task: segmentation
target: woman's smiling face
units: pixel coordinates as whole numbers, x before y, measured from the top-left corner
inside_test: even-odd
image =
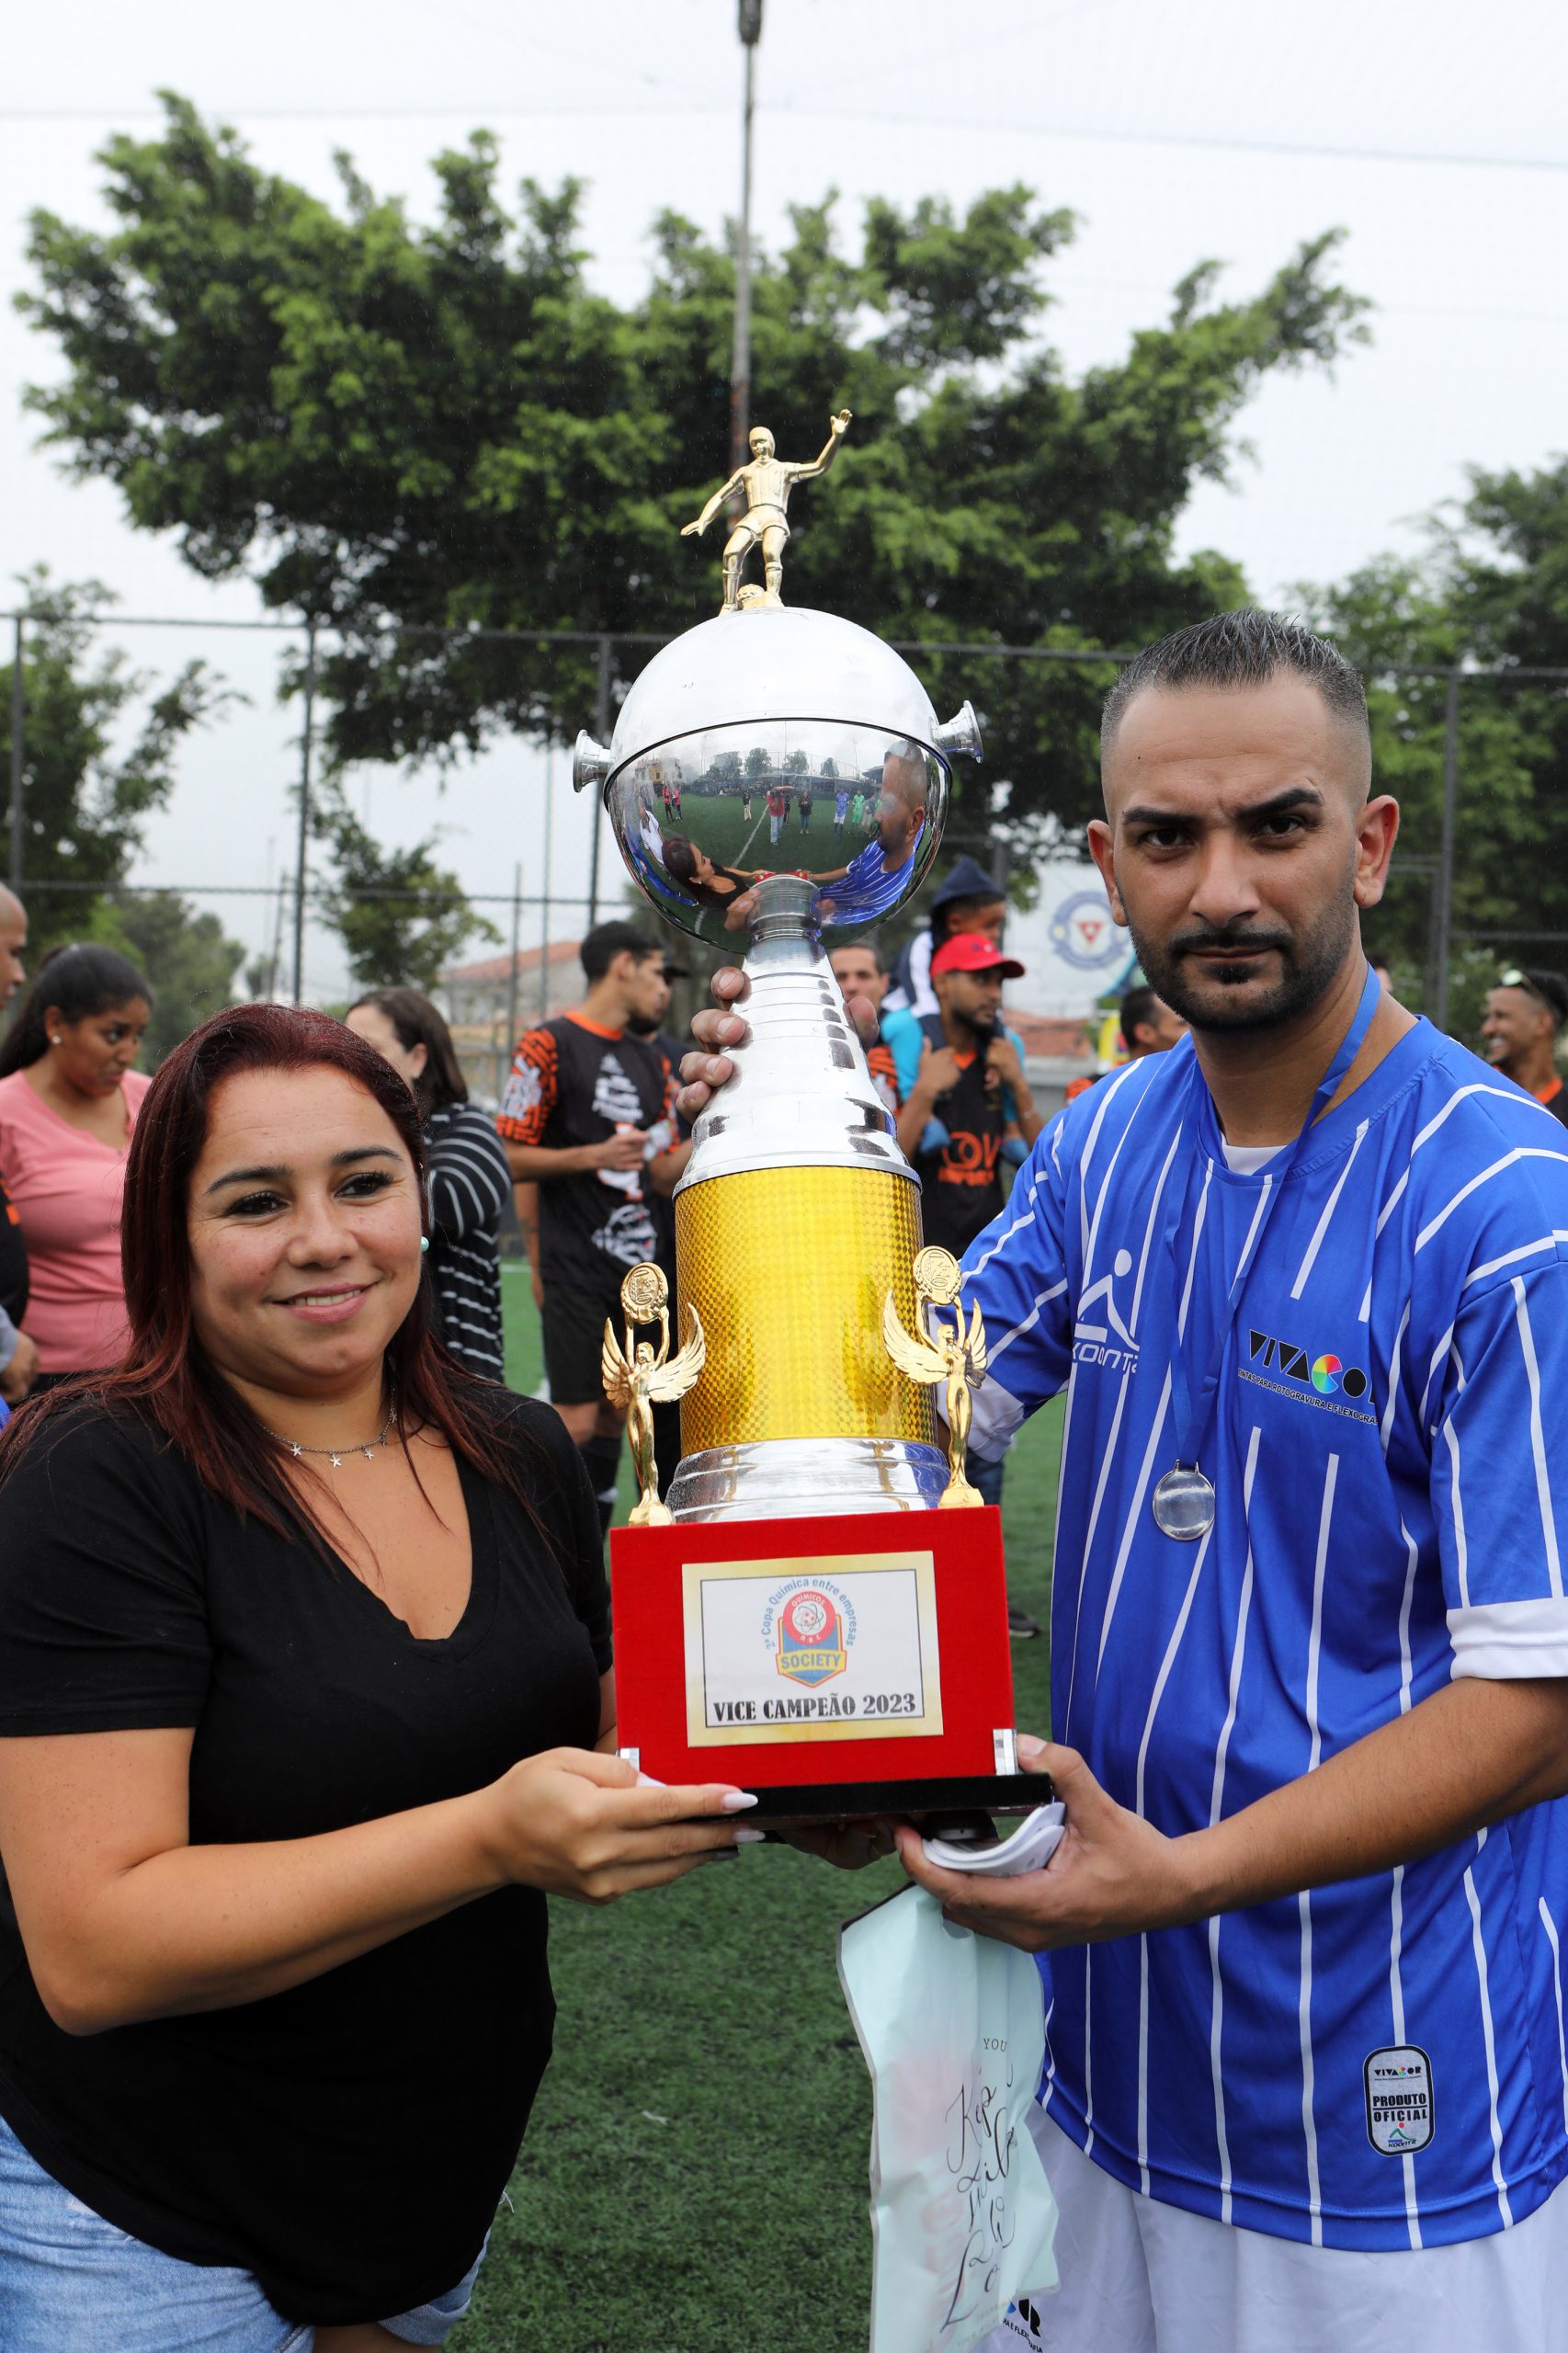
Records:
[[[205,1142],[191,1178],[187,1207],[193,1324],[198,1337],[217,1369],[236,1381],[287,1394],[324,1396],[350,1386],[380,1360],[413,1302],[421,1275],[421,1202],[415,1168],[393,1124],[367,1090],[339,1070],[324,1065],[290,1073],[273,1069],[235,1074],[212,1090]]]

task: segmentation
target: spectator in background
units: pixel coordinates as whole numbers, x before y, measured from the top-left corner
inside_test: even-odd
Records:
[[[623,1415],[604,1398],[601,1370],[604,1323],[620,1317],[619,1287],[630,1267],[657,1258],[660,1233],[648,1194],[670,1192],[684,1165],[687,1148],[675,1144],[672,1074],[657,1047],[631,1029],[631,1017],[656,1020],[668,997],[664,949],[648,933],[621,919],[597,925],[582,941],[580,955],[588,987],[581,1006],[528,1031],[517,1044],[497,1124],[516,1186],[538,1185],[538,1250],[544,1357],[551,1400],[587,1464],[605,1529],[613,1513]]]
[[[1128,990],[1120,1004],[1120,1030],[1129,1061],[1172,1050],[1187,1033],[1188,1023],[1145,984]]]
[[[1032,1100],[1017,1041],[1003,1026],[1001,1002],[1004,980],[1023,977],[1023,964],[1004,957],[988,937],[963,933],[945,941],[932,958],[930,975],[940,1010],[923,1023],[924,1049],[915,1083],[898,1117],[898,1141],[921,1178],[923,1238],[960,1258],[971,1242],[1000,1211],[1006,1199],[1003,1167],[1025,1155],[1045,1124]],[[966,1472],[988,1504],[1001,1505],[1004,1465],[970,1454]],[[1030,1639],[1040,1631],[1037,1620],[1009,1601],[1008,1626],[1014,1639]]]
[[[832,949],[828,961],[846,1000],[863,997],[879,1009],[889,983],[875,939],[868,939]],[[903,1098],[894,1051],[879,1029],[876,1036],[865,1048],[871,1078],[881,1099],[895,1121]],[[916,1033],[916,1060],[919,1040]]]
[[[1560,1121],[1568,1126],[1568,1090],[1555,1063],[1556,1040],[1568,1019],[1568,979],[1552,971],[1507,968],[1488,995],[1482,1033],[1486,1055],[1491,1063],[1533,1097]]]
[[[35,1342],[20,1330],[28,1302],[28,1274],[26,1245],[19,1216],[0,1178],[0,1427],[4,1426],[5,1408],[20,1402],[28,1392],[39,1366]],[[0,885],[0,1006],[8,1002],[26,981],[22,957],[27,944],[28,918],[20,901],[7,889]]]
[[[663,1057],[669,1086],[674,1089],[684,1045],[661,1026],[667,1017],[675,979],[687,977],[690,968],[679,965],[666,949],[662,960],[662,991],[644,1006],[629,1012],[626,1025],[629,1034],[648,1040]],[[681,1461],[680,1412],[678,1402],[653,1405],[655,1466],[660,1496],[664,1497]],[[654,1258],[665,1275],[673,1300],[676,1291],[674,1200],[666,1194],[650,1187],[647,1197],[658,1240]],[[676,1118],[677,1146],[689,1141],[690,1126]],[[534,1222],[537,1229],[537,1190],[534,1187]]]
[[[132,963],[110,948],[85,942],[56,948],[45,956],[0,1050],[0,1177],[21,1222],[28,1261],[28,1333],[37,1347],[40,1370],[34,1386],[40,1390],[77,1372],[108,1370],[119,1360],[127,1335],[119,1233],[126,1154],[149,1080],[132,1068],[152,1011],[151,991]]]
[[[415,1096],[424,1131],[426,1186],[430,1207],[430,1245],[427,1261],[434,1294],[436,1336],[471,1371],[494,1381],[505,1380],[505,1359],[499,1264],[499,1227],[511,1179],[506,1154],[490,1119],[472,1106],[447,1022],[429,998],[408,987],[391,986],[369,990],[350,1007],[345,1021],[398,1071]]]
[[[971,857],[962,856],[938,887],[930,903],[928,928],[908,944],[895,963],[886,999],[887,1012],[908,1010],[918,1019],[935,1016],[939,1008],[930,978],[932,956],[944,941],[961,933],[983,936],[999,949],[1006,913],[1006,896],[998,883]]]
[[[1127,991],[1120,1003],[1119,1028],[1127,1062],[1170,1051],[1187,1034],[1188,1024],[1146,985],[1141,984]],[[1098,1072],[1071,1080],[1064,1092],[1063,1108],[1097,1083],[1098,1078],[1108,1074]]]

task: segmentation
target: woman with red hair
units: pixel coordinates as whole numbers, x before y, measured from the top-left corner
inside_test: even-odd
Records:
[[[256,1005],[215,1016],[164,1063],[142,1105],[127,1166],[122,1250],[131,1341],[121,1362],[30,1405],[0,1440],[0,1841],[13,1911],[0,1907],[0,2300],[9,2341],[40,2353],[113,2346],[118,2353],[352,2353],[439,2341],[461,2313],[551,2045],[545,1893],[595,1902],[673,1880],[736,1842],[731,1815],[753,1802],[729,1786],[645,1788],[613,1751],[608,1608],[595,1503],[578,1456],[551,1411],[465,1373],[431,1341],[421,1267],[423,1175],[418,1114],[404,1082],[366,1041],[324,1017]]]

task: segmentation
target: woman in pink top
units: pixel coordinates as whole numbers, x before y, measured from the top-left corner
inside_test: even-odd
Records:
[[[24,1327],[40,1350],[39,1389],[74,1372],[107,1369],[116,1363],[128,1339],[120,1262],[120,1211],[127,1149],[149,1080],[131,1069],[151,1012],[151,991],[132,964],[111,949],[86,942],[52,949],[39,964],[31,987],[0,1048],[0,1176],[22,1223],[32,1277]]]

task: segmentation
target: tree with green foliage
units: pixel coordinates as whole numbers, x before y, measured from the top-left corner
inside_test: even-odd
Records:
[[[170,95],[161,137],[111,139],[101,153],[117,225],[105,234],[36,212],[29,241],[40,288],[23,306],[58,347],[63,373],[28,397],[75,476],[115,483],[134,525],[176,533],[186,559],[208,578],[253,574],[267,602],[332,628],[320,672],[335,761],[455,758],[505,729],[567,740],[594,710],[594,651],[483,637],[482,630],[680,631],[715,606],[716,571],[679,540],[678,526],[725,471],[733,256],[673,213],[657,220],[652,284],[624,309],[591,289],[578,235],[579,187],[523,183],[516,219],[498,198],[496,142],[483,132],[437,158],[437,217],[420,224],[340,160],[340,208],[256,165],[237,138]],[[944,200],[868,205],[857,250],[839,242],[831,202],[796,210],[786,250],[753,257],[753,408],[785,448],[818,448],[831,409],[856,412],[846,456],[791,542],[785,593],[923,645],[919,665],[939,707],[972,696],[987,725],[987,779],[965,787],[983,818],[1000,777],[1019,842],[1092,811],[1097,704],[1110,668],[941,654],[944,642],[1016,642],[1044,652],[1129,646],[1242,598],[1238,567],[1212,551],[1176,560],[1176,524],[1196,481],[1228,476],[1236,414],[1269,372],[1327,365],[1361,333],[1359,301],[1332,280],[1333,234],[1310,241],[1254,296],[1221,301],[1217,264],[1200,263],[1123,358],[1071,381],[1040,335],[1048,266],[1073,235],[1074,220],[1016,186],[980,196],[960,217]],[[649,651],[622,642],[616,659],[624,682]]]
[[[331,852],[336,874],[314,893],[317,910],[343,938],[352,976],[363,986],[406,985],[429,993],[442,970],[476,934],[493,943],[502,937],[494,925],[472,909],[455,875],[439,869],[434,859],[438,837],[433,835],[408,849],[390,851],[382,847],[349,807],[340,783],[329,782],[313,813],[314,832]]]
[[[40,568],[20,581],[24,611],[22,888],[28,904],[33,958],[60,940],[98,934],[99,893],[124,881],[150,815],[165,805],[174,786],[176,751],[182,737],[233,698],[198,660],[164,686],[129,665],[123,654],[104,644],[91,618],[114,603],[112,593],[97,582],[54,585]],[[10,774],[13,665],[0,665],[0,775]]]
[[[147,978],[154,993],[153,1017],[142,1042],[141,1068],[155,1071],[170,1051],[206,1017],[233,1001],[235,975],[245,953],[242,945],[226,937],[216,915],[198,912],[181,895],[170,891],[126,893],[112,904],[98,937],[113,938]]]
[[[1366,675],[1377,781],[1402,801],[1402,833],[1388,898],[1369,926],[1369,938],[1411,988],[1426,966],[1432,881],[1423,867],[1436,857],[1440,841],[1448,671],[1460,668],[1457,818],[1452,922],[1455,937],[1453,1027],[1468,1032],[1500,958],[1515,951],[1530,962],[1568,965],[1568,943],[1528,945],[1525,933],[1568,933],[1568,681],[1519,675],[1539,667],[1568,671],[1568,460],[1532,474],[1471,472],[1470,494],[1456,511],[1433,517],[1425,561],[1385,559],[1363,568],[1339,587],[1310,594],[1310,613]],[[1500,941],[1465,952],[1466,933],[1515,934],[1517,951]]]

